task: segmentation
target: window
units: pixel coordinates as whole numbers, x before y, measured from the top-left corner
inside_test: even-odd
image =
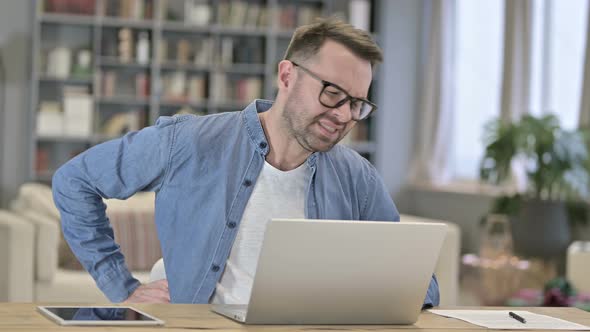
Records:
[[[548,8],[545,12],[550,23],[547,39],[549,43],[546,53],[549,74],[545,76],[547,80],[548,91],[547,110],[558,115],[564,127],[570,129],[578,125],[584,68],[588,4],[588,0],[569,0],[565,1],[547,1]]]
[[[452,154],[453,179],[458,180],[474,180],[478,178],[478,170],[484,147],[482,141],[483,127],[491,119],[500,115],[503,61],[504,25],[504,1],[485,1],[457,0],[456,4],[455,75],[453,145],[449,150]],[[572,128],[577,126],[583,81],[588,0],[557,1],[553,0],[533,0],[531,71],[529,112],[536,115],[551,113],[556,114],[565,128]]]
[[[499,115],[503,48],[503,25],[504,7],[502,1],[484,1],[458,0],[456,4],[455,75],[455,110],[452,155],[452,164],[451,168],[454,172],[454,179],[474,179],[478,177],[479,162],[483,153],[483,144],[481,139],[484,125],[491,119]]]

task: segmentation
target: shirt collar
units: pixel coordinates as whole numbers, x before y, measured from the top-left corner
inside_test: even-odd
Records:
[[[260,152],[265,157],[269,151],[269,146],[260,121],[258,114],[269,110],[273,104],[273,102],[268,100],[256,99],[243,110],[243,121],[250,139],[256,150]]]
[[[272,106],[273,102],[269,100],[256,99],[243,110],[243,121],[250,139],[256,150],[264,156],[268,155],[269,149],[269,145],[260,121],[258,114],[269,110]],[[307,164],[311,167],[315,167],[318,152],[313,152],[307,159]]]

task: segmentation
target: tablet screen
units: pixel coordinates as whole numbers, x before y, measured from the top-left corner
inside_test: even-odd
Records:
[[[136,311],[132,308],[126,307],[45,307],[43,308],[52,313],[65,321],[155,321],[154,319],[141,313]]]

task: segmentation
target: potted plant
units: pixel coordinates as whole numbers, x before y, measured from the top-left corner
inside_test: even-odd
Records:
[[[562,256],[570,242],[570,224],[587,223],[587,216],[590,181],[590,164],[588,148],[587,132],[583,130],[566,130],[560,127],[558,119],[551,114],[540,117],[525,115],[516,123],[507,123],[497,119],[487,125],[484,131],[485,154],[480,165],[480,178],[488,183],[501,184],[512,178],[514,168],[524,169],[526,176],[526,187],[518,191],[502,195],[495,200],[491,212],[506,214],[511,218],[515,252],[521,255],[549,258]]]

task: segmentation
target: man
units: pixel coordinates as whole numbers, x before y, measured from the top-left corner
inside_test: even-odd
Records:
[[[53,179],[54,199],[61,213],[64,235],[76,255],[109,299],[115,302],[248,303],[252,283],[266,222],[272,217],[359,220],[399,220],[399,215],[382,181],[371,164],[350,149],[336,144],[360,121],[366,118],[377,106],[366,100],[375,65],[383,60],[381,51],[368,34],[338,20],[329,19],[296,29],[283,61],[278,64],[278,93],[275,102],[257,100],[241,111],[198,117],[190,115],[160,118],[155,125],[94,147],[73,159],[58,170]],[[156,192],[156,223],[167,272],[167,280],[142,285],[132,277],[114,240],[101,198],[126,199],[140,190]],[[438,305],[439,299],[437,282],[434,275],[424,301],[426,306]]]

